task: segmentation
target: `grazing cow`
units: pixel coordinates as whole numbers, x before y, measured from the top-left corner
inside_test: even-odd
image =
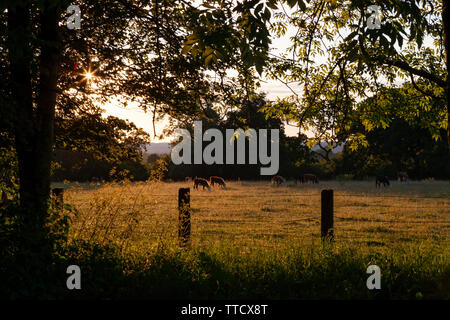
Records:
[[[318,179],[316,175],[314,174],[304,174],[302,178],[302,183],[308,183],[310,181],[313,183],[318,183]]]
[[[381,185],[382,183],[384,187],[389,186],[391,187],[390,183],[387,176],[382,176],[380,175],[376,177],[376,187],[381,187]]]
[[[409,183],[409,177],[407,173],[405,172],[398,172],[397,175],[398,181],[402,182],[406,182]]]
[[[217,184],[221,186],[225,189],[226,189],[226,185],[224,179],[220,177],[216,176],[210,176],[210,178],[209,182],[212,187],[214,187],[216,183]]]
[[[281,176],[277,176],[279,175],[275,176],[272,179],[272,184],[276,184],[277,186],[287,181]]]
[[[198,187],[200,184],[203,188],[204,191],[205,187],[210,191],[211,191],[211,189],[209,185],[207,180],[202,178],[198,178],[196,176],[193,181],[194,181],[194,185],[193,188],[198,190]]]

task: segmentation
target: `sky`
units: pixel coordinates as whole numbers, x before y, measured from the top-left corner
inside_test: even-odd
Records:
[[[154,137],[152,117],[151,111],[145,112],[136,105],[138,104],[129,103],[128,108],[120,107],[119,104],[110,103],[100,106],[107,111],[103,114],[106,116],[115,116],[119,118],[126,119],[134,123],[138,127],[143,129],[151,135],[152,142],[170,142],[171,137],[166,137],[160,140]],[[274,101],[277,97],[282,98],[290,95],[293,93],[282,83],[275,80],[270,80],[263,77],[260,90],[267,93],[267,98]],[[285,36],[272,40],[271,51],[275,54],[286,51],[290,44],[289,37],[291,37],[295,30],[289,30],[289,28]],[[288,136],[294,136],[298,134],[298,128],[287,125],[285,127],[285,131]],[[161,133],[165,126],[164,121],[156,123],[156,127],[157,135]],[[301,90],[294,85],[290,86],[300,91]]]
[[[129,107],[125,108],[119,106],[119,104],[110,104],[104,105],[101,107],[107,111],[104,114],[105,116],[110,115],[129,120],[134,123],[138,127],[143,129],[151,135],[153,142],[169,142],[172,137],[166,137],[160,140],[154,137],[152,118],[151,112],[146,113],[135,104],[129,102]],[[268,100],[276,100],[276,98],[285,98],[293,93],[281,82],[274,80],[267,79],[263,77],[260,90],[261,91],[266,92]],[[285,53],[291,42],[289,38],[295,35],[296,30],[292,28],[288,28],[285,35],[279,38],[272,38],[271,52],[275,54]],[[287,125],[285,127],[285,131],[288,136],[294,136],[298,134],[298,127]],[[156,123],[157,134],[161,134],[161,133],[165,126],[164,121]],[[302,89],[298,86],[294,84],[289,84],[291,88],[301,95]],[[424,44],[433,48],[432,39],[425,39]],[[317,62],[323,59],[323,63],[327,59],[324,57],[316,57]],[[305,134],[311,137],[313,136],[312,132],[306,130]]]
[[[104,116],[113,116],[131,121],[138,127],[143,129],[151,135],[152,142],[168,142],[172,139],[169,137],[159,140],[153,137],[153,131],[152,114],[150,111],[146,112],[138,107],[137,104],[130,103],[127,108],[121,107],[117,104],[112,103],[108,104],[102,105],[102,107],[105,111]],[[266,92],[269,100],[274,100],[278,97],[282,98],[291,94],[291,91],[283,84],[279,82],[266,80],[269,82],[261,84],[261,91]],[[290,136],[298,134],[298,128],[286,126],[286,134]],[[164,122],[158,122],[156,125],[157,134],[160,134],[164,128]]]

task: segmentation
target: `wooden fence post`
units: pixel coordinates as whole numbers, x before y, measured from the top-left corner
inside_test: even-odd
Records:
[[[333,190],[322,190],[321,195],[321,236],[322,240],[333,240],[334,236],[333,217]]]
[[[190,220],[190,188],[180,188],[179,191],[178,201],[179,217],[179,225],[178,236],[181,247],[185,245],[189,242],[191,225]]]
[[[63,200],[64,189],[62,188],[53,188],[52,190],[52,194],[54,197],[54,207],[57,209],[62,210],[64,206],[64,198]]]

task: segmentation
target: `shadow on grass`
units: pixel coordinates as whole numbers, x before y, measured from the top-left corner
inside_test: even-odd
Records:
[[[70,245],[49,263],[45,278],[37,272],[46,268],[42,267],[33,271],[25,267],[18,269],[16,264],[24,260],[10,259],[10,265],[2,263],[2,298],[11,299],[33,298],[50,299],[232,299],[388,299],[450,299],[450,267],[447,260],[431,253],[409,251],[390,256],[385,254],[362,255],[353,250],[336,251],[332,249],[312,248],[305,250],[293,250],[264,255],[250,254],[239,255],[235,252],[226,252],[211,250],[162,248],[144,255],[123,254],[112,246],[102,246],[86,242],[77,242]],[[380,266],[382,274],[382,290],[368,290],[366,286],[368,275],[365,268],[372,263]],[[66,268],[70,265],[78,265],[81,270],[81,290],[67,290],[66,285],[67,275]]]

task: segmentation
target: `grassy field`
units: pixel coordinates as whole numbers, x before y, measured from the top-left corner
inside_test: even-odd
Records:
[[[243,250],[268,250],[295,245],[310,245],[320,238],[320,190],[325,189],[334,189],[334,221],[336,245],[355,246],[359,248],[390,248],[403,244],[426,242],[446,249],[450,248],[450,182],[437,181],[431,182],[413,182],[409,184],[394,183],[392,188],[376,188],[373,182],[337,181],[323,182],[318,185],[295,185],[292,181],[281,187],[275,187],[266,182],[229,182],[226,190],[219,188],[208,191],[191,189],[192,228],[191,233],[192,245],[197,247],[234,246]],[[114,184],[102,186],[85,185],[69,188],[65,194],[66,201],[76,209],[77,215],[73,217],[71,237],[117,242],[128,248],[150,248],[156,245],[173,243],[177,236],[178,215],[177,202],[178,188],[192,186],[188,183],[130,183],[122,185]]]
[[[393,183],[392,188],[375,188],[375,183],[366,181],[324,181],[317,185],[296,185],[292,182],[276,187],[267,182],[242,182],[228,182],[227,189],[193,190],[190,183],[128,183],[65,185],[65,202],[72,206],[72,221],[69,238],[73,243],[82,240],[101,245],[113,245],[128,262],[120,268],[120,274],[128,274],[140,279],[126,295],[139,297],[200,298],[370,298],[380,296],[386,298],[450,298],[450,182],[439,181],[413,182],[409,184]],[[178,210],[178,188],[191,186],[191,244],[188,250],[180,250],[177,245]],[[323,245],[320,240],[320,193],[322,189],[334,189],[334,216],[335,240],[332,245]],[[371,264],[379,264],[383,274],[383,293],[368,291],[365,282],[368,276],[364,269]],[[81,253],[75,258],[81,261],[85,258]]]

